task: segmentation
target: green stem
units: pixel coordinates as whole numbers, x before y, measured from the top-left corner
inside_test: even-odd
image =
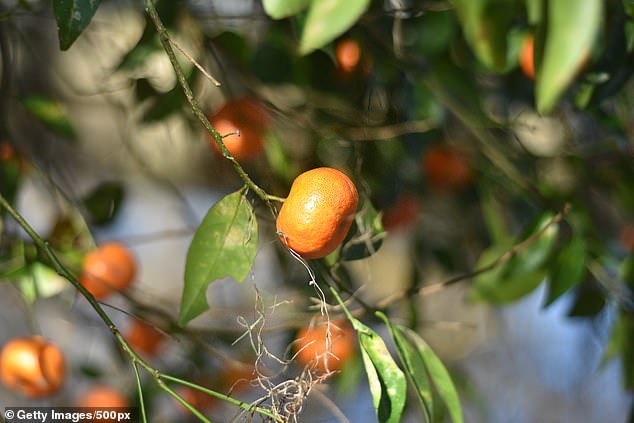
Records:
[[[179,395],[170,388],[162,381],[160,381],[159,384],[161,388],[167,392],[199,419],[203,422],[208,423],[214,423],[205,416],[199,411]]]
[[[229,151],[223,142],[223,137],[213,128],[195,97],[184,73],[178,61],[170,40],[170,37],[163,23],[160,18],[152,0],[145,0],[145,7],[157,30],[162,45],[171,63],[177,77],[177,79],[195,116],[204,126],[211,135],[221,151],[223,156],[230,161],[234,169],[251,190],[273,210],[272,201],[284,201],[279,197],[270,195],[255,183]]]
[[[131,362],[135,375],[137,384],[137,388],[139,397],[139,402],[141,411],[142,423],[147,423],[147,420],[144,400],[140,377],[136,362]]]

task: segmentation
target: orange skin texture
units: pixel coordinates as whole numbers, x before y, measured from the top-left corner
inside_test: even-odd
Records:
[[[233,157],[239,160],[251,160],[259,156],[263,150],[265,133],[270,125],[270,118],[264,107],[254,99],[248,98],[242,98],[224,104],[215,114],[209,118],[211,124],[218,133],[223,136],[240,130],[240,135],[232,134],[223,138],[223,142]],[[210,144],[220,156],[221,151],[214,139],[210,137]]]
[[[535,73],[534,70],[534,37],[531,35],[527,35],[522,44],[520,55],[520,66],[523,72],[529,79],[534,80]]]
[[[107,243],[88,254],[84,257],[82,274],[80,278],[80,283],[98,300],[102,300],[108,297],[115,291],[123,291],[129,288],[133,281],[136,273],[136,265],[134,257],[130,251],[124,246],[118,243]]]
[[[417,217],[421,211],[421,204],[419,198],[412,194],[407,194],[398,198],[394,205],[385,212],[382,219],[385,230],[394,231],[408,227]]]
[[[432,186],[443,191],[457,191],[464,188],[470,184],[472,180],[472,172],[471,168],[463,154],[456,150],[447,146],[435,146],[428,149],[422,158],[423,173]]]
[[[283,244],[304,258],[313,259],[324,257],[336,249],[343,241],[347,234],[353,220],[358,204],[358,194],[354,183],[342,172],[332,168],[323,167],[310,170],[299,175],[293,182],[289,194],[282,207],[276,221],[277,232]]]
[[[161,346],[164,340],[164,335],[151,326],[139,320],[134,319],[131,323],[131,325],[124,336],[128,343],[132,346],[135,351],[139,352],[147,357],[155,357]]]
[[[329,372],[340,370],[349,359],[354,356],[355,352],[356,339],[354,330],[345,322],[339,321],[337,322],[331,322],[331,338],[330,353],[327,353],[326,337],[327,335],[327,325],[324,323],[318,326],[306,327],[300,330],[297,336],[298,341],[295,348],[298,352],[296,358],[299,363],[303,366],[313,366],[322,372]]]
[[[102,385],[104,386],[97,386],[93,387],[83,394],[80,397],[76,403],[76,407],[109,408],[124,408],[131,407],[127,397],[123,393],[116,389],[108,386]]]
[[[65,362],[63,354],[58,347],[39,336],[15,338],[5,345],[0,356],[0,377],[4,385],[11,390],[32,398],[40,398],[53,395],[60,389],[65,379]]]

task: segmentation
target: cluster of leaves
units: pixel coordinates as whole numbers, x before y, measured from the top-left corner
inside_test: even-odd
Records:
[[[227,70],[223,76],[242,75],[256,88],[292,85],[304,94],[301,106],[267,99],[269,106],[308,125],[307,147],[292,153],[281,132],[273,131],[266,143],[267,174],[255,174],[255,179],[282,196],[298,169],[324,165],[355,169],[356,180],[363,181],[363,203],[352,231],[340,250],[317,265],[317,278],[333,279],[331,270],[337,268],[335,283],[342,292],[354,285],[341,263],[366,258],[378,250],[385,235],[378,209],[387,209],[404,194],[414,194],[426,208],[449,207],[456,219],[448,226],[461,229],[428,235],[429,225],[412,228],[414,256],[422,263],[436,262],[449,273],[474,273],[470,299],[500,305],[517,301],[548,281],[547,307],[565,294],[573,297],[570,316],[595,317],[611,303],[619,310],[607,356],[621,355],[624,359],[624,380],[628,388],[634,387],[634,326],[632,318],[633,261],[631,249],[616,242],[621,228],[634,216],[634,192],[628,181],[634,180],[631,128],[634,121],[630,77],[634,69],[634,8],[628,0],[493,1],[485,0],[422,1],[409,9],[397,9],[367,0],[263,0],[263,9],[272,20],[255,45],[236,32],[205,34]],[[459,400],[447,371],[416,330],[391,322],[388,309],[372,315],[387,325],[402,367],[397,365],[382,338],[372,329],[352,316],[379,421],[398,422],[404,408],[407,375],[422,405],[426,421],[434,421],[435,397],[441,398],[454,422],[462,421]],[[179,324],[184,325],[207,309],[204,293],[210,283],[228,275],[241,282],[252,268],[258,240],[258,222],[245,188],[224,197],[211,208],[198,229],[188,253]],[[448,192],[435,186],[420,165],[420,157],[437,143],[465,150],[475,177],[468,186]],[[549,136],[564,139],[565,147],[550,155],[535,154],[514,135],[517,117],[513,111],[519,105],[524,111],[537,110],[540,124],[551,118],[569,130]],[[89,23],[100,2],[54,0],[61,49],[69,48]],[[151,123],[184,110],[186,99],[178,85],[166,93],[156,93],[143,78],[135,81],[137,100],[154,104],[142,118]],[[337,78],[334,45],[343,38],[355,39],[372,62],[372,70],[353,79]],[[22,100],[25,109],[60,136],[77,137],[58,102],[33,95]],[[118,187],[106,186],[85,200],[97,224],[112,217],[123,196]],[[122,60],[119,69],[135,66],[161,47],[150,19],[140,40]],[[535,35],[535,82],[524,78],[517,66],[521,42],[528,33]],[[158,10],[170,30],[178,31],[180,8],[168,1],[159,1]],[[383,131],[413,120],[429,124],[424,131]],[[563,184],[543,169],[558,165],[571,183]],[[413,280],[408,293],[417,293],[421,281]],[[471,251],[461,247],[466,239],[475,240]],[[469,261],[472,251],[480,255],[476,263]],[[605,214],[606,202],[617,212]],[[198,74],[188,70],[190,84]],[[366,123],[360,138],[358,122]],[[619,269],[617,278],[605,276]]]

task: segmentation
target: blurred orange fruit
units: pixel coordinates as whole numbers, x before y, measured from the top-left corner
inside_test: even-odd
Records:
[[[392,231],[404,228],[410,225],[417,217],[421,211],[420,199],[416,196],[412,194],[406,194],[399,197],[392,207],[385,211],[382,219],[384,227],[387,231]]]
[[[92,387],[82,394],[76,402],[76,407],[110,408],[124,408],[131,407],[127,397],[119,390],[105,385],[100,385]]]
[[[133,281],[136,271],[136,267],[135,260],[132,254],[126,247],[121,244],[112,242],[105,244],[88,254],[84,257],[82,275],[81,273],[80,282],[96,299],[101,300],[107,298],[114,291],[123,291],[129,288]]]
[[[269,115],[261,103],[251,98],[242,98],[237,100],[227,102],[209,119],[211,124],[218,133],[223,136],[238,131],[240,135],[232,134],[223,138],[224,144],[235,159],[239,160],[251,160],[258,156],[263,150],[265,134],[270,124]],[[210,137],[210,143],[217,153],[221,154],[221,151],[214,139]]]
[[[252,366],[247,365],[229,364],[223,372],[220,378],[220,381],[223,387],[226,391],[239,392],[246,390],[250,387],[250,382],[255,379],[256,375]]]
[[[28,397],[35,398],[48,396],[57,392],[65,379],[65,362],[63,354],[58,347],[39,336],[33,336],[13,339],[5,345],[0,356],[0,377],[5,386]]]
[[[174,391],[188,403],[200,412],[204,413],[212,408],[216,403],[216,398],[208,394],[187,386],[180,386]],[[177,402],[177,410],[183,415],[191,415],[191,412],[179,402]]]
[[[436,188],[445,191],[457,191],[469,185],[472,180],[472,170],[464,155],[456,149],[442,145],[430,147],[424,154],[422,160],[423,173],[431,185]]]
[[[124,336],[126,340],[134,350],[148,357],[155,357],[164,339],[164,335],[150,325],[137,319],[133,319],[129,327]]]
[[[534,80],[534,38],[532,34],[528,34],[524,39],[521,47],[520,56],[520,66],[523,72],[529,79]]]
[[[628,224],[622,228],[619,238],[622,245],[628,251],[634,251],[634,224]]]
[[[336,45],[335,55],[339,68],[346,73],[352,73],[357,67],[361,59],[361,49],[357,41],[350,39],[344,39]]]
[[[354,183],[342,172],[332,168],[323,167],[310,170],[299,175],[292,184],[288,197],[284,202],[276,221],[276,227],[280,238],[283,244],[305,258],[312,259],[324,257],[336,249],[343,241],[347,234],[353,220],[358,204],[358,194]]]
[[[297,342],[295,346],[297,353],[297,361],[303,366],[313,366],[317,369],[323,372],[340,370],[347,361],[354,356],[356,348],[356,339],[355,332],[346,321],[337,321],[330,324],[331,337],[330,352],[328,352],[327,343],[327,325],[325,322],[317,326],[302,328],[297,335]]]
[[[14,149],[11,144],[4,142],[6,143],[0,143],[0,161],[6,161],[10,160],[15,157],[16,154]]]

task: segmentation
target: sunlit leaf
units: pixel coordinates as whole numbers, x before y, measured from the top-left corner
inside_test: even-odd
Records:
[[[472,47],[476,55],[483,64],[491,69],[502,71],[506,68],[507,42],[507,35],[515,18],[516,2],[509,0],[451,0],[461,21],[466,39]]]
[[[401,331],[396,330],[384,313],[376,313],[386,324],[394,341],[398,355],[400,361],[403,365],[405,372],[414,386],[417,395],[421,403],[425,416],[426,422],[433,422],[433,395],[432,388],[422,356],[418,352],[405,338]]]
[[[309,8],[302,34],[300,42],[300,54],[307,54],[317,49],[322,47],[333,40],[351,27],[370,5],[370,0],[313,0]]]
[[[573,80],[585,60],[589,58],[592,47],[599,30],[603,6],[603,0],[589,0],[581,2],[574,0],[558,0],[547,3],[547,22],[541,22],[548,26],[539,33],[546,34],[543,44],[543,53],[536,62],[536,98],[537,110],[541,113],[548,113],[555,105],[560,97]],[[536,54],[539,54],[540,49],[536,44]]]
[[[74,42],[88,25],[96,12],[100,4],[101,0],[53,0],[54,15],[57,22],[58,28],[59,45],[61,50],[67,50]]]
[[[402,325],[397,325],[396,329],[410,341],[422,360],[429,375],[431,382],[446,406],[454,423],[463,423],[462,410],[458,394],[450,375],[443,363],[425,341],[414,331]]]
[[[358,333],[362,356],[368,378],[369,385],[378,419],[380,423],[396,423],[400,421],[406,398],[406,379],[405,375],[395,362],[381,337],[371,329],[355,319],[351,322]]]
[[[226,196],[211,207],[195,234],[188,251],[186,260],[183,295],[181,302],[179,322],[182,326],[208,309],[206,298],[206,292],[208,284],[223,277],[232,276],[237,282],[242,282],[250,270],[255,258],[258,236],[258,228],[253,210],[242,189]]]
[[[262,2],[265,12],[274,19],[280,19],[291,16],[296,14],[308,6],[311,0],[263,0]]]
[[[76,133],[68,118],[67,112],[64,106],[59,102],[48,97],[37,95],[32,95],[22,99],[22,103],[26,110],[43,124],[56,133],[74,141],[77,137]]]
[[[571,288],[581,281],[584,275],[585,269],[586,247],[583,238],[578,234],[574,234],[571,240],[558,252],[549,277],[549,291],[546,306],[552,303]]]

